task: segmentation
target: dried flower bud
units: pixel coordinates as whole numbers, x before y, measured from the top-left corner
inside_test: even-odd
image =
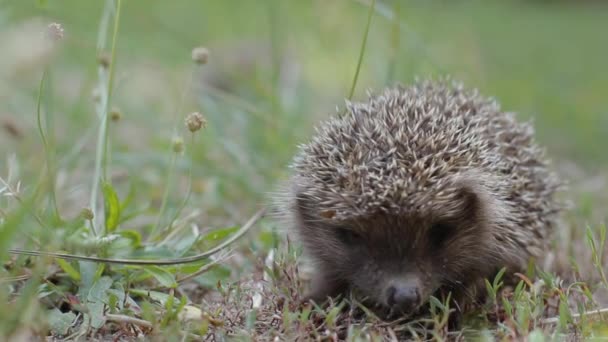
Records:
[[[102,52],[98,55],[97,59],[98,63],[104,68],[108,68],[109,67],[111,62],[111,58],[109,54],[106,52]]]
[[[89,208],[83,208],[81,211],[81,217],[88,221],[89,221],[93,220],[94,216],[94,212]]]
[[[50,23],[47,27],[46,33],[47,37],[51,39],[53,41],[57,41],[61,40],[64,36],[64,30],[61,24],[54,22]]]
[[[177,153],[182,153],[184,150],[184,142],[182,138],[180,137],[174,137],[172,143],[172,147],[174,152]]]
[[[207,124],[207,120],[203,117],[203,115],[198,112],[194,112],[190,114],[189,114],[186,119],[186,125],[188,128],[190,132],[195,132],[201,129],[202,126],[202,128],[206,128]]]
[[[116,122],[120,120],[122,118],[122,114],[120,110],[116,108],[113,108],[110,113],[110,117],[112,121]]]
[[[209,56],[209,51],[207,48],[203,47],[197,47],[192,50],[192,60],[196,63],[202,65],[207,63]]]
[[[9,118],[6,118],[2,120],[2,126],[7,133],[11,136],[16,139],[20,139],[24,136],[23,132],[19,127],[16,122]]]

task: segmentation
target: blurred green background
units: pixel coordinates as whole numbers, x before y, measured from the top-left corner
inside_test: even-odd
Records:
[[[180,121],[187,112],[202,111],[209,121],[209,127],[197,139],[194,152],[194,206],[202,209],[209,225],[236,218],[258,206],[285,172],[296,146],[310,135],[315,122],[332,114],[347,96],[354,76],[367,16],[367,1],[240,1],[232,0],[198,1],[125,0],[123,4],[116,56],[116,86],[112,104],[124,114],[121,122],[111,125],[112,172],[130,174],[129,182],[140,187],[139,198],[158,200],[162,192],[174,134],[185,134]],[[354,99],[363,99],[368,88],[376,90],[394,82],[408,83],[416,77],[435,77],[449,74],[488,95],[497,97],[505,110],[518,112],[522,118],[533,118],[540,140],[548,146],[551,159],[573,163],[588,170],[602,169],[608,160],[603,141],[608,129],[606,98],[608,91],[608,5],[599,1],[378,1]],[[0,170],[6,172],[7,157],[15,153],[21,166],[19,175],[24,186],[30,186],[44,162],[41,140],[35,129],[37,88],[45,63],[50,63],[52,84],[51,95],[58,155],[61,159],[58,185],[61,198],[87,198],[94,158],[95,130],[98,124],[92,97],[97,79],[97,38],[104,1],[3,0],[0,9],[0,114],[4,129],[0,134]],[[48,22],[61,22],[66,32],[61,44],[49,58],[36,43]],[[212,51],[207,65],[195,69],[190,57],[192,47],[206,46]],[[187,159],[178,161],[181,172],[185,172]],[[76,206],[63,210],[77,212],[82,207]]]
[[[156,224],[159,211],[166,217],[176,214],[187,192],[189,165],[192,157],[192,194],[183,215],[186,228],[191,221],[203,232],[222,227],[210,240],[221,240],[265,202],[287,174],[287,165],[299,143],[307,141],[316,123],[334,113],[349,95],[365,31],[369,0],[238,1],[234,0],[123,0],[117,41],[112,111],[121,113],[121,120],[109,124],[111,182],[121,200],[133,196],[125,220],[117,231],[134,230],[145,234]],[[500,102],[504,109],[534,120],[538,137],[559,169],[568,177],[579,178],[574,187],[577,213],[593,225],[605,218],[608,189],[605,137],[608,133],[608,1],[543,1],[537,0],[417,1],[377,0],[354,98],[363,101],[367,91],[420,78],[450,75]],[[105,1],[61,0],[0,0],[0,177],[28,196],[37,193],[46,173],[46,153],[38,131],[36,111],[39,85],[45,67],[50,85],[43,93],[44,122],[54,133],[49,136],[56,165],[55,189],[59,212],[67,222],[76,221],[82,209],[88,207],[94,177],[97,134],[100,123],[96,110],[98,75],[98,40]],[[48,242],[43,249],[51,251],[67,248],[65,238],[72,228],[56,223],[43,187],[30,208],[7,196],[0,197],[0,254],[7,248],[23,246],[38,249],[26,239],[27,232]],[[262,224],[254,238],[241,240],[247,250],[230,259],[233,264],[198,277],[197,282],[210,288],[241,266],[256,266],[278,240],[273,225]],[[555,255],[557,270],[564,270],[575,258],[589,276],[589,248],[584,242],[582,224],[561,228]],[[173,257],[208,248],[206,240],[192,248],[198,233],[192,233],[188,241],[176,238],[170,252],[147,243],[145,253]],[[187,113],[201,111],[208,121],[208,127],[196,135],[193,146],[183,121]],[[12,308],[0,312],[11,329],[23,322],[37,326],[37,319],[20,319],[29,307],[14,301]],[[61,23],[65,37],[52,48],[43,36],[50,22]],[[200,45],[210,50],[208,64],[199,67],[192,62],[191,50]],[[184,139],[186,148],[184,155],[173,154],[172,142],[177,135]],[[45,222],[39,226],[24,210],[37,212]],[[110,18],[104,51],[109,52],[112,28]],[[167,212],[158,209],[168,188]],[[130,249],[119,244],[113,252],[128,254]],[[175,157],[175,177],[168,177]],[[20,274],[21,267],[3,272]],[[13,290],[0,298],[15,298]],[[102,213],[101,199],[95,213]],[[0,333],[8,329],[0,324]]]

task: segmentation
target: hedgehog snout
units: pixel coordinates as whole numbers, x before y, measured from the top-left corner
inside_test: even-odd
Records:
[[[385,300],[388,307],[399,312],[412,312],[421,305],[421,290],[420,283],[416,277],[411,276],[404,279],[401,279],[390,282],[389,286],[385,289]]]

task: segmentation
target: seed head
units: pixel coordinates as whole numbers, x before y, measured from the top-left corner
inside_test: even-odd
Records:
[[[194,112],[190,114],[189,114],[186,119],[186,126],[188,127],[189,131],[194,133],[202,128],[206,128],[207,124],[207,121],[200,112]]]
[[[64,30],[61,24],[55,22],[51,23],[47,26],[47,28],[46,33],[47,37],[53,41],[57,41],[61,40],[64,36]]]
[[[89,208],[83,208],[81,211],[81,217],[88,221],[89,221],[93,220],[94,216],[94,212]]]
[[[112,121],[116,122],[120,120],[122,118],[122,114],[120,110],[118,108],[114,108],[110,113],[110,117]]]
[[[209,51],[207,48],[203,47],[197,47],[192,50],[192,60],[196,63],[202,65],[206,64],[208,60],[209,56]]]
[[[184,150],[184,142],[182,138],[180,137],[174,137],[172,143],[172,147],[174,152],[177,153],[182,153]]]
[[[106,52],[101,52],[98,56],[97,58],[98,62],[103,68],[107,68],[109,67],[111,62],[111,58],[109,54]]]

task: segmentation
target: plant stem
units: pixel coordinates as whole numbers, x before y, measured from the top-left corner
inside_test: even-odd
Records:
[[[50,107],[47,103],[46,110],[46,116],[45,120],[46,134],[42,124],[42,103],[43,93],[48,87],[49,70],[47,66],[43,72],[39,85],[37,100],[37,127],[44,146],[45,157],[47,172],[47,180],[50,191],[50,199],[52,208],[56,219],[60,219],[55,193],[55,170],[53,162],[52,149],[53,142],[49,136],[53,126],[52,114],[50,112]],[[47,84],[47,88],[43,87],[46,82]]]
[[[192,171],[194,163],[194,155],[193,150],[194,152],[195,133],[191,133],[191,137],[189,146],[190,152],[190,161],[188,169],[188,181],[187,192],[181,204],[176,211],[170,221],[168,226],[170,230],[173,224],[185,207],[190,198],[192,192],[192,188],[193,178]]]
[[[114,27],[112,41],[112,50],[107,83],[105,82],[106,74],[106,69],[101,64],[98,68],[99,80],[99,89],[101,92],[101,99],[102,107],[97,109],[100,117],[100,125],[98,134],[93,182],[90,201],[90,209],[97,213],[97,196],[99,189],[99,184],[107,178],[107,158],[108,132],[108,111],[112,90],[112,85],[114,70],[115,51],[120,15],[121,0],[117,0],[116,12],[114,18]],[[101,30],[99,34],[98,51],[100,52],[105,44],[105,28],[109,19],[109,12],[112,7],[113,0],[108,0],[100,26]],[[92,220],[92,232],[96,237],[98,234],[94,220]],[[100,216],[96,213],[95,218]]]
[[[166,209],[169,193],[171,180],[173,179],[173,175],[175,167],[177,156],[177,152],[172,152],[172,155],[169,170],[167,177],[167,183],[163,195],[160,209],[157,217],[157,221],[154,228],[150,233],[150,240],[155,240],[156,236],[162,222],[163,215]]]
[[[401,10],[401,4],[398,0],[395,4],[395,9],[391,31],[391,48],[389,58],[389,63],[387,71],[387,76],[386,83],[389,84],[394,80],[394,75],[396,70],[397,58],[399,53],[400,39],[400,31],[401,33],[399,22]]]
[[[356,86],[359,74],[363,59],[366,48],[366,44],[369,32],[374,11],[375,4],[375,0],[372,0],[370,6],[365,30],[359,55],[357,66],[349,95],[349,100],[352,100]]]

